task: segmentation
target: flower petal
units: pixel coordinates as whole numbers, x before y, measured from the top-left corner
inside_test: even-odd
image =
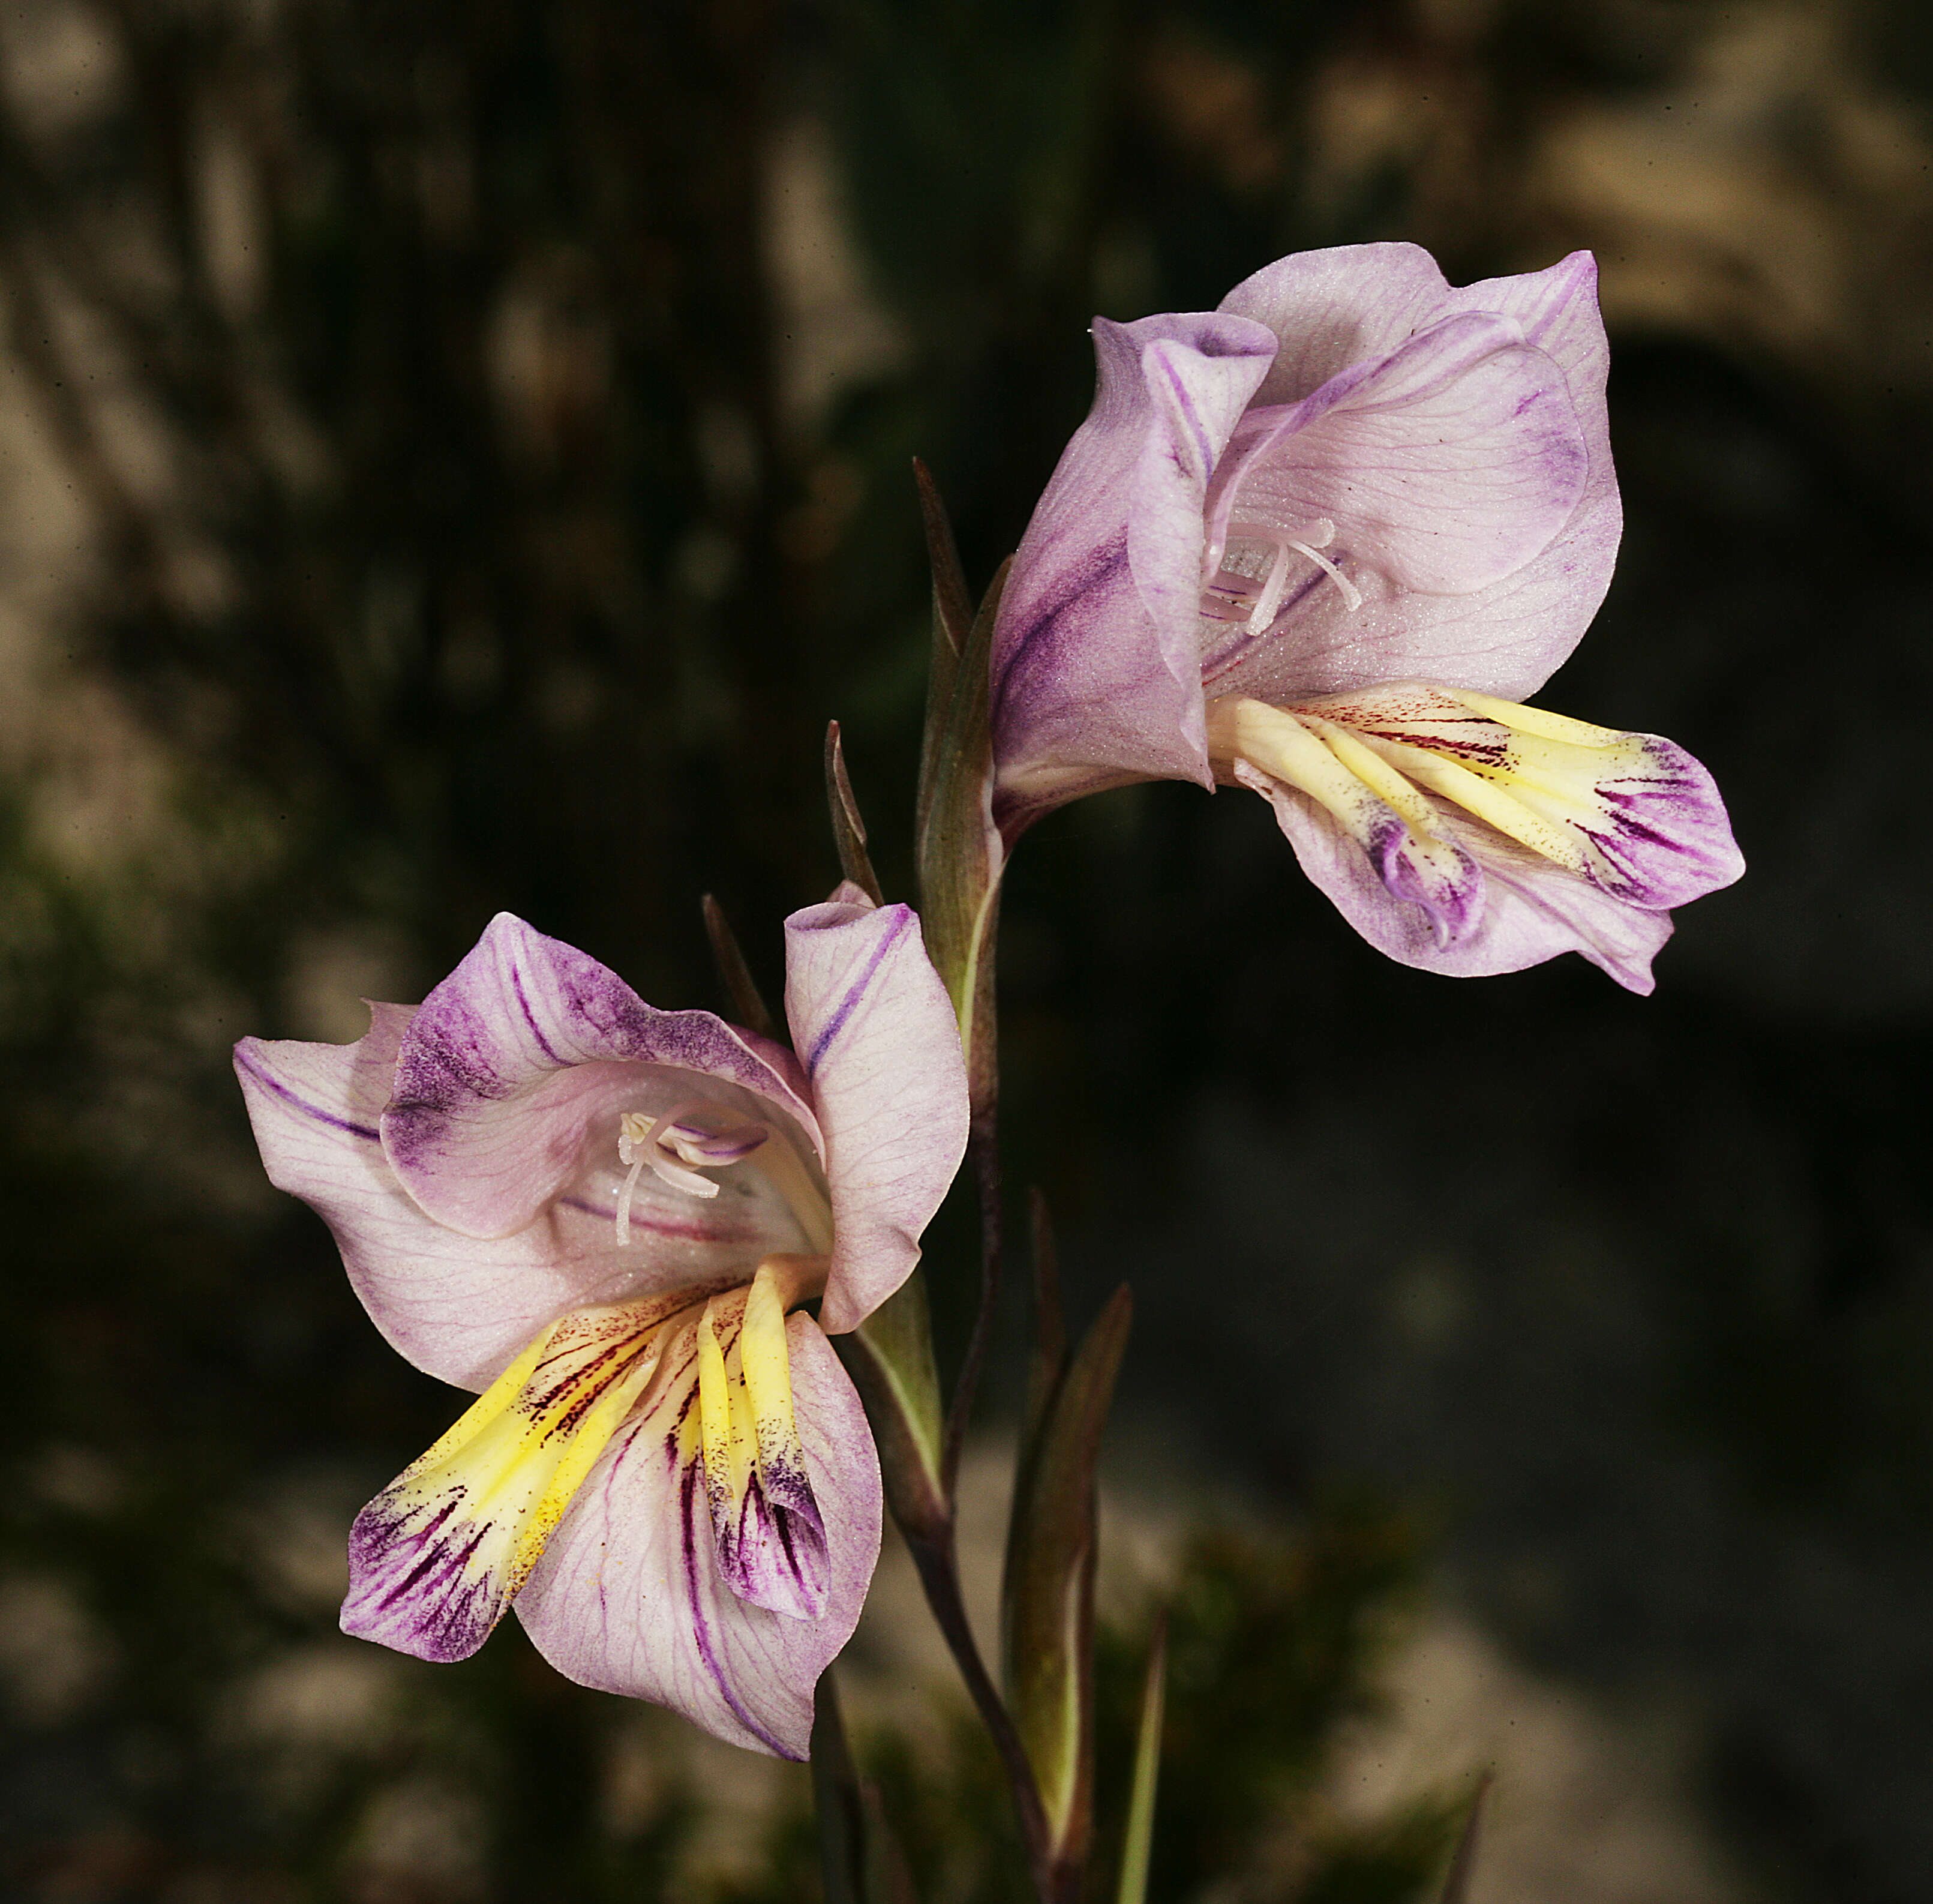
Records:
[[[828,1334],[852,1330],[900,1285],[919,1259],[918,1238],[942,1200],[964,1154],[969,1119],[965,1067],[952,1004],[926,955],[917,917],[909,907],[831,902],[798,911],[786,919],[786,1012],[796,1048],[807,1069],[824,1136],[834,1220],[834,1248],[820,1320]]]
[[[1246,417],[1216,479],[1209,520],[1212,539],[1230,515],[1293,534],[1320,518],[1333,520],[1337,540],[1326,552],[1360,582],[1365,567],[1405,589],[1465,595],[1512,573],[1542,551],[1568,519],[1583,489],[1589,461],[1563,372],[1553,358],[1526,343],[1514,319],[1472,311],[1429,326],[1387,358],[1351,368],[1298,404]]]
[[[1667,910],[1733,883],[1744,869],[1722,799],[1709,772],[1685,750],[1661,736],[1612,730],[1483,695],[1453,693],[1420,684],[1402,684],[1358,696],[1326,699],[1300,711],[1348,723],[1391,766],[1442,802],[1449,802],[1615,898],[1652,910]]]
[[[589,1184],[517,1235],[488,1241],[464,1238],[432,1220],[401,1187],[383,1154],[377,1132],[411,1012],[407,1006],[374,1005],[371,1032],[350,1045],[245,1039],[236,1048],[236,1066],[270,1181],[314,1206],[336,1238],[353,1289],[387,1340],[416,1366],[440,1379],[474,1390],[489,1384],[540,1328],[575,1307],[621,1300],[738,1272],[767,1249],[769,1226],[750,1221],[736,1196],[702,1203],[645,1181],[633,1204],[633,1244],[621,1248],[613,1232],[615,1184]]]
[[[788,1325],[779,1281],[771,1264],[762,1266],[750,1289],[714,1299],[697,1329],[702,1457],[718,1566],[726,1584],[738,1599],[798,1619],[816,1619],[825,1611],[831,1585],[825,1533],[798,1430],[790,1376]]]
[[[1330,817],[1305,795],[1275,783],[1264,790],[1305,873],[1368,942],[1397,962],[1452,976],[1484,976],[1524,969],[1570,950],[1577,951],[1629,990],[1645,995],[1654,988],[1650,964],[1673,929],[1669,913],[1639,907],[1612,895],[1490,830],[1445,813],[1438,820],[1440,834],[1466,852],[1483,874],[1483,898],[1472,928],[1444,940],[1430,913],[1392,892],[1364,854]]]
[[[1532,693],[1571,652],[1604,600],[1622,529],[1604,393],[1610,354],[1597,305],[1595,265],[1589,252],[1577,252],[1546,270],[1424,295],[1435,266],[1414,247],[1375,245],[1286,258],[1236,288],[1222,308],[1283,325],[1284,350],[1257,402],[1297,399],[1360,357],[1391,351],[1414,329],[1460,312],[1487,311],[1516,319],[1527,342],[1547,353],[1563,370],[1589,462],[1586,481],[1570,518],[1542,552],[1511,574],[1469,595],[1444,596],[1363,590],[1370,598],[1351,613],[1337,591],[1312,577],[1282,638],[1252,651],[1216,687],[1279,703],[1404,678],[1440,680],[1517,700]],[[1348,253],[1375,254],[1352,263]]]
[[[1024,536],[1000,607],[992,656],[993,716],[1000,773],[996,814],[1010,838],[1036,814],[1078,793],[1139,776],[1209,781],[1203,746],[1195,602],[1200,590],[1203,496],[1209,472],[1276,349],[1273,334],[1242,318],[1198,313],[1147,318],[1126,326],[1096,320],[1098,387],[1093,411],[1069,442]]]
[[[535,1645],[557,1668],[582,1684],[666,1704],[728,1742],[801,1761],[808,1753],[815,1683],[853,1632],[878,1554],[882,1502],[877,1460],[858,1396],[816,1323],[797,1313],[787,1323],[795,1414],[826,1539],[829,1579],[825,1612],[816,1620],[789,1617],[737,1598],[720,1576],[698,1438],[695,1335],[680,1367],[667,1366],[642,1406],[612,1442],[573,1502],[516,1603]]]
[[[1281,342],[1268,374],[1253,396],[1257,405],[1297,402],[1352,365],[1383,358],[1438,315],[1445,301],[1457,296],[1428,251],[1411,243],[1390,242],[1329,248],[1291,254],[1265,266],[1237,284],[1221,302],[1219,310],[1265,325]]]
[[[504,913],[492,920],[476,947],[419,1008],[398,1051],[392,1101],[380,1121],[383,1149],[402,1184],[435,1220],[472,1238],[504,1237],[528,1225],[580,1174],[591,1128],[628,1107],[668,1110],[701,1087],[704,1096],[755,1122],[781,1112],[816,1149],[819,1135],[789,1054],[702,1011],[657,1012],[598,961]],[[795,1248],[796,1239],[774,1233],[767,1248]]]
[[[351,1582],[341,1613],[343,1631],[421,1658],[443,1662],[467,1657],[479,1648],[531,1571],[571,1499],[654,1370],[666,1322],[693,1305],[688,1290],[647,1304],[576,1313],[541,1332],[452,1429],[359,1513],[348,1542]]]

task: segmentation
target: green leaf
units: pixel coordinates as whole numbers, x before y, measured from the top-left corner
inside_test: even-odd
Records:
[[[867,851],[867,835],[846,769],[839,722],[828,722],[825,746],[825,772],[831,823],[843,878],[864,890],[876,905],[883,902],[882,891]]]
[[[923,1274],[916,1268],[900,1289],[852,1332],[831,1339],[861,1396],[877,1444],[888,1506],[908,1539],[938,1539],[951,1525],[942,1478],[942,1415]]]
[[[976,1111],[984,1112],[995,1094],[994,949],[1004,852],[991,813],[993,762],[988,702],[992,632],[1009,565],[1003,564],[968,631],[939,718],[930,718],[921,772],[921,814],[916,847],[921,916],[927,951],[954,1004],[966,1060],[970,1091]]]
[[[1116,1904],[1145,1904],[1152,1845],[1165,1703],[1167,1630],[1165,1617],[1157,1621],[1150,1642],[1144,1686],[1130,1794],[1116,1896]]]
[[[1132,1301],[1125,1286],[1117,1290],[1054,1384],[1017,1474],[1003,1584],[1003,1636],[1009,1703],[1039,1788],[1054,1860],[1060,1868],[1078,1871],[1084,1863],[1091,1831],[1093,1769],[1093,1583],[1097,1544],[1096,1473],[1101,1439],[1130,1325]]]
[[[923,834],[930,804],[932,772],[938,758],[936,740],[949,715],[960,656],[968,645],[975,618],[946,507],[925,465],[915,458],[913,465],[933,580],[933,636],[917,811],[917,829]]]

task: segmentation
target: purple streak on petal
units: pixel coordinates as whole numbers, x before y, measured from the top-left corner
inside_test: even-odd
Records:
[[[1222,446],[1204,419],[1185,371],[1171,354],[1150,353],[1147,362],[1147,374],[1151,382],[1157,380],[1174,417],[1183,426],[1194,453],[1192,457],[1171,453],[1171,459],[1184,474],[1192,467],[1206,472],[1214,468]]]
[[[722,1500],[713,1508],[713,1529],[721,1578],[738,1599],[794,1619],[817,1619],[824,1611],[831,1586],[824,1523],[807,1475],[788,1461],[762,1458],[750,1477],[744,1497],[735,1505]]]
[[[781,1758],[801,1759],[805,1755],[790,1749],[766,1731],[743,1702],[720,1662],[713,1638],[700,1579],[700,1569],[709,1563],[700,1557],[700,1543],[697,1530],[699,1516],[709,1519],[709,1509],[702,1503],[699,1469],[696,1463],[686,1466],[679,1484],[686,1604],[700,1658],[730,1712],[765,1748]]]
[[[993,685],[992,718],[997,730],[1000,728],[1009,690],[1024,672],[1029,653],[1036,645],[1057,635],[1062,618],[1080,606],[1113,598],[1132,585],[1128,566],[1127,533],[1125,524],[1054,576],[1052,591],[1034,600],[1026,619],[1008,625],[1003,640],[1002,665]]]
[[[1685,750],[1661,736],[1640,736],[1646,762],[1644,769],[1597,784],[1597,799],[1611,811],[1604,827],[1582,826],[1596,849],[1590,877],[1607,893],[1654,910],[1664,910],[1733,883],[1745,869],[1721,797],[1708,770]]]
[[[884,935],[876,937],[861,970],[852,980],[845,993],[818,1032],[805,1060],[809,1071],[816,1072],[832,1042],[844,1027],[885,958],[915,922],[914,914],[903,908],[897,908],[903,915]]]
[[[1261,326],[1216,314],[1181,314],[1123,326],[1097,319],[1093,329],[1099,377],[1094,408],[1069,443],[1034,513],[1009,578],[994,636],[992,706],[998,777],[995,816],[1009,839],[1041,811],[1081,793],[1137,778],[1178,777],[1210,784],[1199,685],[1198,625],[1202,552],[1201,495],[1215,458],[1276,346]]]
[[[561,1066],[568,1063],[552,1046],[532,1010],[524,989],[521,973],[513,967],[510,973],[517,1001],[524,1018],[542,1053],[555,1065]]]
[[[398,1504],[386,1490],[359,1513],[349,1537],[350,1584],[341,1610],[342,1630],[426,1660],[446,1662],[469,1657],[479,1648],[504,1610],[501,1578],[473,1565],[487,1530],[459,1515],[463,1498],[454,1490],[434,1503]]]
[[[379,1132],[374,1124],[360,1123],[335,1114],[307,1100],[273,1076],[254,1055],[260,1041],[245,1038],[235,1046],[234,1060],[237,1069],[308,1117],[329,1127],[371,1141],[379,1141]]]
[[[689,1355],[609,1446],[558,1527],[517,1602],[518,1613],[540,1650],[562,1672],[582,1683],[671,1706],[717,1736],[741,1746],[802,1759],[809,1748],[813,1684],[852,1635],[877,1554],[882,1507],[878,1466],[861,1407],[829,1345],[810,1318],[795,1313],[787,1324],[797,1421],[826,1532],[831,1586],[825,1614],[816,1620],[789,1619],[735,1598],[719,1578],[703,1487],[678,1456],[672,1419],[693,1383]]]

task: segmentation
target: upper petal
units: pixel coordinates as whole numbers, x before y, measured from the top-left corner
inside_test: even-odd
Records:
[[[1335,247],[1291,254],[1264,267],[1237,285],[1222,300],[1219,309],[1265,325],[1281,342],[1272,366],[1253,400],[1261,405],[1298,401],[1353,365],[1382,358],[1439,314],[1444,300],[1455,296],[1429,252],[1412,243],[1390,242]]]
[[[837,1334],[853,1328],[898,1287],[919,1259],[918,1238],[943,1199],[966,1148],[969,1114],[966,1073],[953,1005],[926,955],[916,915],[903,904],[883,907],[834,901],[800,910],[786,919],[786,1012],[797,1050],[807,1069],[824,1138],[834,1223],[834,1254],[821,1313],[825,1329]]]
[[[720,1575],[702,1467],[678,1410],[660,1399],[693,1391],[696,1378],[675,1370],[606,1449],[561,1523],[516,1605],[536,1646],[558,1670],[582,1684],[666,1705],[728,1742],[800,1760],[808,1754],[815,1683],[855,1629],[878,1554],[882,1505],[878,1462],[861,1403],[828,1343],[810,1318],[795,1313],[788,1324],[795,1412],[827,1544],[830,1580],[825,1612],[805,1620],[757,1607],[732,1593]]]
[[[392,1100],[380,1121],[383,1148],[401,1183],[435,1220],[472,1238],[506,1236],[528,1226],[579,1175],[591,1127],[636,1099],[645,1067],[687,1074],[705,1096],[756,1120],[780,1111],[817,1148],[817,1127],[788,1053],[703,1011],[657,1012],[597,961],[503,913],[493,919],[474,949],[418,1009],[398,1052]]]
[[[1367,577],[1361,609],[1348,612],[1337,590],[1312,584],[1294,606],[1290,637],[1258,646],[1216,687],[1277,702],[1363,687],[1396,678],[1432,678],[1518,700],[1533,693],[1571,651],[1603,600],[1614,566],[1622,525],[1604,394],[1610,353],[1597,304],[1595,262],[1581,251],[1545,270],[1454,288],[1444,285],[1426,254],[1409,245],[1374,245],[1303,254],[1269,267],[1231,293],[1223,307],[1286,326],[1283,356],[1257,398],[1265,403],[1300,397],[1363,356],[1391,351],[1414,330],[1459,313],[1487,312],[1515,320],[1528,342],[1562,369],[1589,461],[1584,483],[1568,519],[1540,555],[1474,593],[1452,596],[1418,594]]]
[[[1159,316],[1126,326],[1096,320],[1098,387],[1093,411],[1069,443],[1031,519],[1003,594],[993,645],[992,705],[1002,824],[1094,787],[1135,778],[1183,778],[1207,784],[1194,608],[1200,587],[1203,493],[1214,462],[1276,351],[1275,336],[1258,323],[1211,313]]]
[[[1450,317],[1422,331],[1385,359],[1352,368],[1273,418],[1227,459],[1215,484],[1211,531],[1230,515],[1291,534],[1318,518],[1333,520],[1339,532],[1332,556],[1371,568],[1405,589],[1466,595],[1514,573],[1544,549],[1571,516],[1583,490],[1590,462],[1564,373],[1554,359],[1526,342],[1514,318],[1472,311]]]
[[[396,1181],[376,1133],[411,1013],[408,1007],[376,1005],[370,1033],[350,1045],[245,1039],[236,1048],[236,1066],[269,1180],[314,1207],[334,1234],[353,1287],[386,1340],[410,1361],[435,1376],[473,1390],[485,1387],[544,1325],[571,1308],[707,1281],[738,1270],[768,1246],[764,1229],[741,1214],[742,1199],[702,1203],[647,1184],[633,1209],[632,1245],[616,1244],[611,1200],[588,1196],[558,1202],[519,1233],[488,1241],[466,1237],[432,1220]]]

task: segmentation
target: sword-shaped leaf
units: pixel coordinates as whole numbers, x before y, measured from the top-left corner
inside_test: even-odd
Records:
[[[839,723],[828,722],[825,750],[825,767],[829,811],[843,877],[861,890],[877,905],[883,903],[882,891],[867,851],[867,835],[845,765]]]
[[[1096,1470],[1102,1433],[1131,1320],[1132,1301],[1125,1285],[1116,1292],[1053,1385],[1017,1473],[1003,1585],[1003,1637],[1009,1701],[1039,1786],[1054,1860],[1061,1870],[1079,1870],[1084,1863],[1091,1833],[1093,1764],[1093,1585],[1096,1550]]]

